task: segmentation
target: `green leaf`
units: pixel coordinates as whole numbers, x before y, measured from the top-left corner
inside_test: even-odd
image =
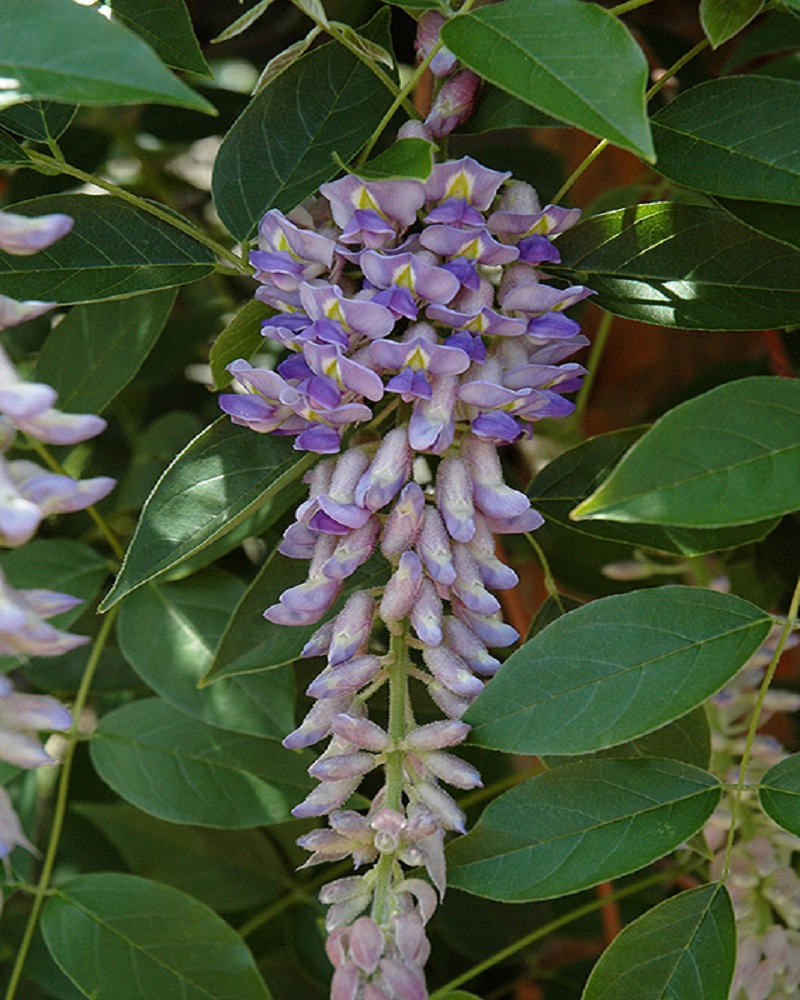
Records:
[[[156,485],[144,508],[118,577],[101,608],[107,610],[137,587],[176,566],[231,530],[310,468],[317,456],[296,452],[287,438],[256,434],[248,428],[235,425],[226,417],[221,417],[203,431],[175,458]]]
[[[419,10],[436,9],[441,10],[443,5],[441,0],[384,0],[385,3],[395,6],[399,6],[411,10]]]
[[[329,43],[302,56],[264,88],[250,103],[221,144],[214,167],[213,194],[218,212],[231,233],[239,239],[249,239],[263,213],[272,206],[288,212],[336,174],[338,168],[332,156],[335,151],[345,162],[353,157],[374,131],[391,104],[392,96],[356,56],[336,43]],[[389,47],[387,10],[381,10],[363,31],[369,38]]]
[[[161,333],[175,301],[176,290],[168,289],[125,299],[82,305],[73,308],[50,334],[37,360],[36,377],[57,389],[59,410],[76,413],[101,413],[122,389],[133,379]]]
[[[90,743],[92,761],[99,776],[126,801],[161,819],[176,823],[237,829],[283,822],[291,818],[290,809],[306,794],[312,783],[305,770],[310,760],[307,755],[287,752],[279,743],[212,727],[184,714],[159,699],[148,699],[135,702],[104,716]]]
[[[269,84],[299,59],[308,49],[316,37],[323,31],[319,26],[315,25],[305,36],[283,50],[266,63],[252,91],[253,96],[257,95]]]
[[[170,887],[124,873],[85,874],[60,884],[43,906],[42,932],[51,955],[66,974],[89,997],[112,997],[116,1000],[141,1000],[146,997],[170,1000],[270,1000],[270,995],[242,938],[221,918],[198,901]]]
[[[261,331],[262,321],[275,313],[273,309],[256,299],[251,299],[238,312],[212,345],[209,358],[212,374],[216,388],[221,389],[230,384],[232,378],[225,368],[229,363],[240,358],[249,359],[263,342]]]
[[[800,382],[772,377],[752,377],[723,385],[683,403],[661,417],[632,448],[600,487],[571,513],[575,519],[598,517],[615,521],[681,525],[698,528],[717,528],[759,521],[796,510],[800,504]]]
[[[705,823],[720,799],[720,787],[715,778],[706,772],[675,761],[654,759],[585,761],[540,774],[494,799],[471,832],[455,841],[449,849],[449,884],[480,896],[511,902],[547,899],[569,894],[635,871],[672,851]]]
[[[787,11],[775,11],[765,16],[750,32],[745,35],[723,67],[724,71],[728,73],[756,59],[760,59],[764,56],[793,49],[800,45],[800,22],[796,16]]]
[[[133,454],[128,461],[126,474],[120,481],[115,492],[116,506],[120,509],[137,509],[142,506],[165,468],[174,457],[202,429],[202,424],[196,414],[178,410],[165,413],[158,417],[136,436]]]
[[[366,59],[378,64],[382,64],[391,70],[395,70],[395,62],[393,56],[387,49],[365,37],[348,24],[341,22],[332,22],[355,49]],[[298,5],[300,0],[292,0]]]
[[[475,699],[464,719],[472,725],[471,740],[481,746],[515,753],[568,755],[591,752],[640,737],[687,713],[724,686],[761,644],[772,626],[769,614],[733,595],[680,586],[670,586],[612,596],[591,602],[560,617],[507,659],[499,676]]]
[[[0,163],[3,167],[16,165],[29,166],[31,162],[24,149],[12,138],[7,133],[0,131]]]
[[[653,119],[653,134],[658,156],[657,171],[673,181],[708,193],[734,198],[800,205],[800,145],[796,140],[796,122],[800,114],[800,82],[748,75],[710,81],[690,89],[667,104]]]
[[[749,227],[766,236],[800,250],[800,207],[751,201],[718,198],[715,199],[724,210]]]
[[[260,1],[237,18],[213,39],[211,43],[220,43],[228,40],[236,36],[244,31],[249,27],[262,15],[275,0],[258,0]]]
[[[287,670],[267,675],[263,673],[226,678],[213,685],[199,689],[198,684],[211,663],[221,636],[246,587],[241,580],[216,570],[209,570],[175,583],[149,584],[130,595],[122,604],[118,625],[118,639],[122,653],[146,683],[174,707],[210,725],[262,737],[280,739],[294,727],[293,673]]]
[[[152,817],[128,805],[79,803],[71,808],[97,827],[114,846],[133,873],[174,887],[193,896],[206,905],[222,911],[236,910],[265,905],[283,889],[283,862],[263,832],[255,830],[223,830],[172,824]]]
[[[22,138],[45,142],[49,139],[58,139],[68,127],[76,114],[77,106],[38,100],[13,105],[0,112],[0,125]]]
[[[397,140],[393,145],[358,169],[358,176],[366,180],[376,180],[402,178],[425,180],[429,177],[433,168],[433,146],[428,140],[411,138]]]
[[[550,127],[563,127],[564,123],[540,111],[529,104],[496,87],[486,84],[481,89],[475,111],[467,121],[457,129],[455,134],[477,134],[500,129]]]
[[[715,49],[737,34],[758,15],[763,6],[764,0],[700,0],[700,18],[704,31]]]
[[[769,769],[759,782],[758,794],[762,808],[778,825],[800,837],[800,754],[796,753],[788,757]]]
[[[0,252],[0,293],[14,298],[52,300],[64,305],[104,299],[119,299],[141,292],[185,284],[202,278],[214,271],[214,256],[205,246],[166,223],[133,206],[112,197],[77,194],[59,194],[26,201],[10,207],[17,213],[29,216],[61,211],[76,220],[71,233],[47,249],[31,256],[14,256]]]
[[[533,505],[547,520],[586,535],[677,554],[695,556],[735,548],[761,539],[775,527],[777,520],[721,529],[693,529],[658,525],[624,524],[601,520],[575,521],[570,519],[570,511],[594,492],[607,477],[615,466],[646,431],[646,427],[632,427],[602,435],[588,440],[560,455],[538,473],[527,491]]]
[[[230,618],[217,650],[202,680],[203,684],[208,684],[217,678],[269,670],[295,662],[311,635],[319,628],[319,623],[310,626],[294,627],[279,626],[263,619],[263,611],[278,600],[281,593],[289,587],[303,582],[308,576],[308,565],[302,561],[287,559],[274,550],[264,563]],[[388,576],[388,563],[379,555],[358,570],[347,581],[338,600],[327,617],[337,613],[345,599],[352,591],[384,585]]]
[[[114,18],[143,38],[166,64],[174,68],[210,77],[211,72],[201,51],[184,0],[110,0]]]
[[[596,303],[609,312],[647,323],[687,329],[731,330],[768,329],[794,324],[800,314],[800,255],[782,244],[764,238],[714,208],[690,204],[660,202],[616,210],[592,217],[558,238],[558,246],[565,266],[598,292]]]
[[[51,539],[37,538],[16,549],[2,551],[0,555],[0,566],[13,587],[20,589],[38,588],[44,586],[51,590],[69,594],[89,603],[96,597],[110,570],[109,562],[85,544],[69,539]],[[85,611],[85,606],[79,606],[49,620],[58,628],[67,628]]]
[[[465,64],[487,80],[541,110],[650,160],[655,158],[645,107],[648,68],[646,58],[621,21],[598,6],[573,0],[507,0],[503,3],[453,18],[441,29],[442,40]]]
[[[736,962],[736,925],[730,897],[722,884],[710,884],[687,891],[664,901],[624,928],[603,954],[593,969],[581,1000],[662,1000],[668,996],[685,1000],[727,1000]]]
[[[122,26],[109,20],[93,9],[65,0],[3,0],[3,30],[0,36],[0,75],[17,81],[19,91],[27,97],[83,104],[135,104],[144,102],[175,105],[214,114],[214,107],[168,71],[146,43]]]

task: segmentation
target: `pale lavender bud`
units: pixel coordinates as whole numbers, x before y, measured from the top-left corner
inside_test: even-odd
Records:
[[[434,775],[449,784],[460,789],[467,790],[483,786],[480,774],[473,766],[453,755],[438,751],[432,751],[424,755],[424,764]]]
[[[106,421],[101,417],[89,414],[68,414],[52,409],[29,418],[14,421],[16,426],[30,436],[47,443],[59,445],[70,445],[85,441],[101,433],[106,428]]]
[[[365,452],[357,448],[351,448],[337,460],[328,492],[320,495],[320,504],[329,515],[350,527],[359,527],[363,521],[357,518],[358,523],[353,523],[341,517],[348,518],[348,508],[353,507],[355,488],[369,465],[369,459]]]
[[[36,848],[24,835],[19,819],[12,805],[9,794],[5,788],[0,785],[0,858],[4,858],[17,846],[21,846],[32,853],[36,853]]]
[[[328,648],[328,663],[333,666],[353,658],[366,644],[371,632],[375,609],[374,598],[366,591],[356,591],[346,602],[342,610],[332,622],[332,632]]]
[[[312,852],[312,856],[300,867],[305,869],[319,864],[333,862],[345,859],[352,853],[353,845],[348,839],[331,830],[323,829],[318,829],[300,837],[296,840],[297,845],[306,850]]]
[[[439,584],[443,586],[450,586],[455,580],[455,570],[453,564],[450,543],[444,523],[440,514],[433,506],[427,506],[423,513],[422,527],[416,548],[430,576]]]
[[[311,530],[306,524],[298,521],[292,524],[285,530],[282,541],[278,544],[278,552],[289,558],[307,560],[312,559],[318,535],[316,531]]]
[[[379,961],[384,953],[386,943],[383,933],[378,925],[370,917],[359,917],[352,926],[349,937],[349,950],[351,958],[367,975],[371,974],[377,969]]]
[[[374,768],[377,764],[375,757],[367,753],[355,752],[353,753],[338,754],[327,757],[322,757],[308,768],[308,774],[320,781],[343,780],[362,776]]]
[[[392,500],[407,482],[411,473],[412,453],[409,445],[405,427],[399,427],[389,432],[381,443],[369,468],[360,479],[355,491],[355,500],[356,504],[374,511],[382,508]]]
[[[320,901],[325,905],[329,905],[358,897],[364,897],[366,901],[371,898],[372,890],[364,878],[360,876],[351,876],[336,880],[321,887],[319,894]]]
[[[56,213],[35,217],[30,217],[6,211],[0,211],[0,250],[13,255],[27,256],[46,248],[70,232],[75,221],[67,215]]]
[[[444,720],[426,724],[411,731],[404,739],[404,746],[413,752],[436,750],[460,744],[467,736],[470,730],[470,726],[460,721],[454,720]]]
[[[406,967],[391,959],[381,959],[380,964],[380,976],[389,988],[391,994],[399,1000],[427,1000],[428,995],[423,978],[419,972]]]
[[[476,562],[479,575],[485,586],[498,590],[511,589],[520,581],[515,571],[496,557],[492,548],[487,548],[478,543],[478,537],[483,527],[489,539],[494,541],[483,517],[476,517],[476,535],[469,545],[469,549]]]
[[[322,699],[316,702],[311,708],[300,726],[291,733],[282,741],[284,747],[291,750],[304,749],[314,744],[330,734],[332,720],[335,715],[352,711],[353,705],[353,700],[350,694],[344,694],[338,696]]]
[[[484,676],[493,676],[501,666],[500,661],[491,655],[484,644],[472,630],[463,621],[448,615],[444,620],[444,633],[446,645],[457,654],[462,657],[472,670]]]
[[[414,551],[408,550],[401,557],[397,568],[385,587],[379,610],[379,615],[384,622],[399,621],[408,615],[413,607],[420,589],[423,571],[421,561]]]
[[[391,853],[397,850],[406,824],[405,817],[397,811],[388,807],[384,807],[376,812],[370,821],[370,826],[375,832],[374,844],[381,853]]]
[[[347,958],[346,946],[349,934],[347,927],[338,927],[329,934],[325,944],[326,952],[334,968],[338,968],[344,964]],[[320,899],[325,902],[322,898],[322,893],[320,893]]]
[[[445,828],[454,830],[462,834],[466,832],[466,817],[453,798],[437,785],[428,782],[424,782],[415,787],[419,798],[430,811],[439,818]]]
[[[373,983],[369,983],[365,987],[363,996],[363,1000],[393,1000],[391,996]]]
[[[424,123],[428,130],[435,139],[449,134],[458,126],[468,120],[473,113],[481,82],[480,78],[470,70],[462,70],[443,84]]]
[[[360,775],[356,777],[335,781],[326,781],[315,787],[303,801],[291,810],[292,814],[296,818],[304,818],[320,816],[340,808],[347,801],[357,788],[361,779]]]
[[[460,719],[470,706],[473,698],[463,698],[456,695],[438,680],[434,680],[428,686],[428,693],[436,705],[451,719]]]
[[[436,454],[443,454],[453,441],[455,430],[455,409],[459,384],[457,376],[452,375],[440,375],[432,379],[431,398],[418,400],[410,417],[408,434],[411,447],[418,451],[430,451]]]
[[[427,647],[423,650],[423,658],[432,675],[459,697],[471,699],[477,696],[483,688],[482,682],[472,674],[463,660],[449,649],[443,646]]]
[[[418,23],[417,33],[414,45],[420,61],[426,58],[432,49],[440,39],[440,29],[447,19],[440,12],[433,10],[425,10],[421,16]],[[443,45],[433,58],[429,65],[432,73],[438,77],[447,76],[456,68],[457,62],[455,55]]]
[[[336,929],[349,927],[353,920],[360,915],[369,903],[370,895],[355,896],[332,905],[327,912],[325,918],[325,927],[329,932]],[[353,863],[356,867],[360,864],[373,862],[377,856],[374,851],[370,854],[359,859],[358,853],[353,851]]]
[[[416,898],[419,914],[423,924],[427,924],[433,915],[438,904],[438,899],[436,893],[428,883],[420,879],[411,878],[402,881],[395,887],[398,895],[406,893]]]
[[[471,540],[475,532],[472,482],[467,466],[462,459],[455,457],[447,457],[441,462],[437,471],[436,484],[437,504],[450,536],[457,541],[466,543]]]
[[[453,548],[453,556],[456,578],[451,592],[471,611],[481,614],[491,614],[501,609],[498,601],[483,585],[479,574],[477,565],[466,546],[457,544]]]
[[[442,641],[443,635],[442,630],[443,608],[442,602],[432,581],[425,577],[420,586],[418,596],[409,613],[410,624],[420,640],[427,645],[432,646],[439,645]]]
[[[489,647],[503,647],[511,645],[518,640],[519,635],[513,627],[494,616],[474,613],[464,606],[461,601],[456,600],[452,602],[454,614],[460,619]]]
[[[357,568],[367,561],[374,551],[380,530],[380,525],[376,518],[370,516],[364,525],[342,537],[332,555],[323,565],[322,570],[325,576],[338,581],[345,579],[354,573]]]
[[[504,483],[502,471],[496,447],[488,441],[472,436],[465,440],[462,447],[462,455],[469,468],[472,477],[475,502],[480,509],[491,517],[502,518],[516,517],[527,512],[530,508],[530,500],[522,493],[511,488]]]
[[[299,522],[310,518],[318,506],[318,498],[327,493],[331,483],[336,462],[328,458],[317,463],[303,479],[309,486],[309,497],[297,509],[296,516]]]
[[[418,484],[411,482],[406,484],[385,523],[380,543],[381,552],[388,560],[398,556],[413,545],[419,531],[425,506],[424,493]]]
[[[57,303],[53,302],[30,300],[32,301],[18,301],[7,296],[0,294],[0,330],[9,328],[39,317],[54,307]]]
[[[300,654],[301,658],[310,658],[327,654],[331,643],[333,634],[335,619],[327,622],[317,629],[303,648]]]
[[[420,917],[413,913],[402,913],[395,916],[392,922],[394,940],[403,963],[407,965],[422,968],[425,964],[430,952],[430,946],[424,931],[424,926]]]
[[[354,962],[349,961],[338,967],[334,972],[331,984],[331,1000],[357,1000],[362,978],[361,972]]]
[[[367,654],[325,669],[318,677],[313,680],[306,690],[306,694],[311,697],[326,700],[344,694],[353,694],[376,677],[382,667],[381,659],[375,655]]]
[[[378,753],[384,752],[390,748],[391,740],[387,732],[375,723],[363,718],[357,718],[344,714],[335,715],[332,721],[332,730],[337,737],[353,745],[363,749]]]

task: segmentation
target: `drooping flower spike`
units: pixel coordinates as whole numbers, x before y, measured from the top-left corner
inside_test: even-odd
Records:
[[[469,733],[460,718],[501,663],[490,650],[515,643],[518,633],[502,621],[496,591],[516,586],[517,575],[494,555],[494,534],[532,531],[542,523],[526,496],[505,484],[496,446],[530,436],[536,420],[569,414],[574,406],[562,394],[579,388],[584,368],[563,360],[587,342],[564,310],[592,293],[583,287],[556,289],[537,265],[559,259],[551,236],[575,221],[575,214],[540,206],[533,190],[468,158],[436,165],[428,181],[365,181],[350,175],[321,188],[330,211],[295,212],[292,219],[326,218],[322,233],[270,212],[260,226],[261,250],[254,253],[260,297],[280,311],[264,323],[264,335],[290,351],[274,372],[237,360],[228,367],[241,391],[221,396],[221,406],[235,421],[263,433],[292,435],[297,447],[325,456],[305,478],[310,491],[279,547],[284,556],[310,561],[307,580],[286,590],[265,615],[274,624],[319,626],[301,655],[326,658],[326,666],[306,689],[313,706],[284,744],[294,750],[329,741],[310,773],[319,783],[293,811],[296,817],[328,817],[328,826],[300,838],[313,864],[350,857],[361,873],[325,887],[333,1000],[422,1000],[427,995],[422,970],[429,950],[424,927],[445,887],[444,839],[447,831],[464,832],[465,818],[450,791],[479,787],[479,773],[451,752]],[[382,588],[354,591],[341,603],[345,582],[378,551],[387,563]],[[365,775],[384,775],[366,816],[347,807]],[[410,697],[412,680],[446,718],[419,726]],[[392,708],[387,723],[370,717],[369,698],[386,687]],[[422,867],[435,888],[408,876],[409,869]],[[360,432],[372,420],[379,429]]]

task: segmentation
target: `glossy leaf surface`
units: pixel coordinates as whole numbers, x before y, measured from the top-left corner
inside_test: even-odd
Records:
[[[134,702],[103,717],[91,743],[92,762],[101,778],[125,800],[152,815],[171,822],[236,829],[282,822],[290,818],[290,810],[312,785],[305,769],[309,762],[302,755],[287,753],[279,743],[208,726],[182,713],[157,698]]]
[[[82,875],[61,884],[46,903],[42,916],[42,929],[48,949],[61,968],[87,996],[112,996],[117,1000],[141,1000],[142,996],[171,1000],[270,1000],[270,995],[244,942],[226,922],[198,901],[172,888],[127,874],[107,873]]]
[[[137,587],[180,563],[232,529],[290,482],[300,477],[316,458],[296,452],[287,438],[254,434],[249,428],[233,425],[227,417],[222,417],[203,431],[176,457],[156,485],[146,504],[116,583],[104,603],[105,610]]]
[[[772,767],[759,781],[759,797],[763,810],[780,826],[796,835],[800,835],[800,754],[793,754]]]
[[[643,53],[620,21],[598,6],[573,0],[509,0],[501,5],[488,7],[451,19],[440,32],[444,43],[468,66],[491,83],[551,115],[652,160],[654,155],[644,103],[647,69]]]
[[[433,167],[433,146],[428,140],[411,138],[398,140],[385,151],[367,162],[363,168],[359,168],[359,176],[365,179],[374,180],[402,178],[425,180],[429,177]]]
[[[465,123],[456,130],[456,134],[476,134],[501,129],[516,128],[561,127],[565,124],[540,110],[499,88],[485,83],[480,92],[475,112]]]
[[[111,6],[115,17],[146,41],[166,64],[174,68],[206,76],[212,76],[198,44],[184,0],[112,0]]]
[[[213,183],[214,201],[223,221],[233,235],[240,239],[249,238],[265,211],[272,207],[288,212],[338,172],[332,155],[335,151],[346,162],[362,147],[391,104],[391,95],[355,55],[333,42],[306,54],[278,76],[253,99],[227,135],[216,158]],[[386,12],[381,12],[363,33],[381,44],[388,45]]]
[[[127,660],[150,687],[177,709],[211,725],[257,736],[281,740],[293,726],[294,685],[291,671],[251,674],[227,678],[201,689],[197,685],[208,668],[224,629],[245,588],[243,581],[217,570],[207,570],[179,582],[146,585],[129,596],[122,604],[118,626],[118,642]]]
[[[570,519],[570,511],[594,492],[612,471],[614,467],[647,430],[643,426],[613,432],[590,439],[560,455],[538,473],[527,492],[535,508],[548,520],[578,532],[596,537],[683,555],[699,555],[737,547],[764,537],[776,524],[775,520],[721,529],[694,529],[663,525],[628,524],[597,519],[577,521]]]
[[[213,254],[204,246],[166,223],[135,207],[113,198],[82,194],[64,195],[59,194],[35,199],[13,206],[13,211],[23,215],[39,215],[52,212],[64,213],[75,218],[75,226],[69,234],[46,250],[31,256],[14,256],[0,252],[0,293],[19,299],[41,299],[66,304],[121,298],[141,292],[180,285],[195,281],[211,273],[214,268]]]
[[[797,430],[800,419],[800,384],[788,379],[755,377],[724,384],[667,412],[632,448],[601,486],[572,512],[573,518],[600,517],[607,520],[715,528],[748,523],[796,510],[800,504],[800,441]]]
[[[102,16],[98,11],[66,0],[3,0],[3,30],[0,36],[0,75],[17,80],[20,91],[28,97],[88,104],[108,104],[165,103],[214,114],[213,106],[167,70],[149,46],[132,32]]]
[[[646,734],[691,711],[727,683],[765,639],[771,625],[771,617],[753,605],[731,595],[685,587],[663,587],[598,599],[559,618],[508,658],[497,678],[474,701],[464,718],[474,727],[469,738],[479,745],[508,752],[531,754],[579,754],[610,747]]]
[[[724,210],[749,227],[764,235],[800,250],[800,207],[762,202],[723,198],[714,199]]]
[[[700,7],[700,18],[705,33],[715,48],[736,35],[759,13],[763,6],[765,0],[701,0]]]
[[[800,114],[800,82],[748,75],[710,81],[690,89],[666,105],[653,119],[653,134],[658,156],[657,170],[671,180],[708,193],[734,198],[800,205],[800,146],[796,141],[796,122]]]
[[[713,208],[696,205],[660,202],[611,211],[591,218],[559,237],[558,244],[564,264],[583,282],[597,291],[596,303],[615,314],[648,323],[686,329],[733,330],[774,328],[793,324],[800,313],[800,255],[784,245],[765,238]]]
[[[668,759],[586,761],[541,774],[499,796],[487,808],[471,833],[454,841],[449,850],[449,883],[477,895],[512,902],[551,898],[572,893],[636,870],[667,854],[701,827],[718,803],[720,792],[716,779],[706,772]]]
[[[50,334],[38,358],[36,372],[37,378],[58,390],[58,408],[67,412],[99,414],[134,377],[159,337],[175,302],[176,294],[171,288],[127,299],[81,305],[71,310]]]
[[[730,896],[723,885],[711,884],[687,891],[664,901],[624,928],[600,958],[587,983],[582,1000],[661,1000],[669,996],[685,1000],[727,1000],[736,961],[736,927]]]

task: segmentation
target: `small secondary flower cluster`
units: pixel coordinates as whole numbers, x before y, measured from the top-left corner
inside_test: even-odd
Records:
[[[108,494],[116,482],[105,476],[79,482],[70,476],[53,473],[26,459],[11,460],[5,456],[20,431],[30,440],[61,445],[75,444],[95,436],[105,428],[105,421],[97,416],[62,413],[54,407],[58,394],[49,386],[22,380],[4,350],[0,347],[0,546],[17,548],[31,539],[47,515],[84,509]],[[14,589],[0,569],[0,656],[56,656],[89,642],[88,638],[59,630],[46,620],[80,605],[76,597],[43,589]],[[8,677],[0,675],[0,759],[24,769],[55,763],[36,736],[39,730],[65,731],[73,724],[69,710],[51,696],[17,693]],[[30,218],[0,211],[0,249],[16,255],[33,253],[50,245],[71,230],[73,219],[59,214]],[[33,847],[24,835],[5,788],[0,788],[0,857],[4,857],[16,846]],[[43,314],[55,304],[48,302],[19,302],[0,295],[0,330]]]
[[[761,810],[755,792],[745,792],[738,821],[741,834],[733,846],[730,875],[727,882],[733,903],[739,940],[736,969],[731,995],[732,1000],[760,1000],[795,995],[800,987],[800,882],[792,860],[800,847],[800,839],[780,828]],[[780,632],[777,626],[758,652],[710,703],[715,772],[735,785],[747,730],[767,665],[771,661]],[[754,785],[770,768],[788,756],[778,739],[759,733],[754,740],[747,781]],[[711,866],[712,876],[718,877],[724,865],[725,849],[732,816],[729,803],[720,805],[705,828],[707,841],[716,854]],[[800,706],[800,694],[772,689],[766,695],[760,720],[763,725],[774,712],[795,712]],[[791,637],[789,645],[797,645],[796,637]]]
[[[576,221],[577,211],[540,205],[532,188],[467,158],[437,165],[428,180],[365,182],[351,175],[321,188],[325,200],[293,213],[267,212],[252,259],[261,285],[255,295],[279,311],[264,323],[263,334],[291,351],[275,372],[236,360],[229,369],[245,393],[222,395],[221,406],[238,423],[260,432],[295,435],[295,447],[331,456],[341,451],[343,432],[366,420],[373,426],[354,433],[341,456],[321,460],[305,479],[311,489],[279,547],[287,557],[311,560],[307,581],[286,591],[264,615],[275,624],[307,625],[319,622],[336,603],[348,578],[378,550],[389,565],[385,587],[355,590],[309,641],[302,655],[327,657],[327,666],[306,690],[315,703],[284,745],[297,750],[329,737],[328,748],[309,770],[320,783],[293,812],[297,817],[329,816],[329,825],[299,839],[311,853],[310,864],[350,857],[367,872],[325,886],[334,1000],[422,1000],[427,994],[422,970],[429,952],[424,927],[436,904],[436,891],[407,870],[423,865],[440,895],[445,889],[444,833],[464,830],[464,815],[441,783],[465,790],[481,785],[478,771],[449,752],[470,730],[460,717],[500,665],[488,648],[509,646],[518,634],[501,620],[494,590],[514,587],[518,577],[495,556],[494,535],[534,530],[542,522],[526,496],[505,484],[496,447],[531,435],[533,421],[572,412],[562,393],[579,387],[583,367],[561,361],[587,342],[563,310],[591,293],[581,286],[560,290],[547,283],[539,265],[560,259],[551,238]],[[409,686],[415,680],[447,718],[419,725],[412,708]],[[375,771],[384,775],[366,816],[346,807],[365,775]],[[367,701],[384,684],[389,690],[389,720],[385,727],[368,718]],[[395,411],[395,426],[378,441],[374,429]]]

